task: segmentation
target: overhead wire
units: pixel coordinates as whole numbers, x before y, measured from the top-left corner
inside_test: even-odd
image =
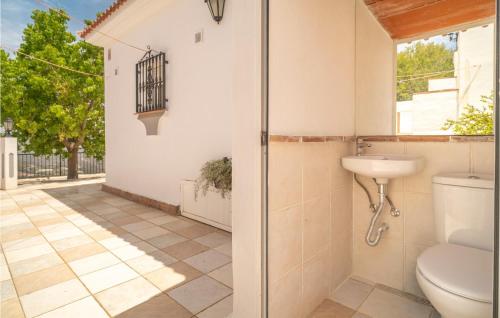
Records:
[[[127,46],[146,53],[150,51],[159,52],[159,51],[152,49],[144,49],[139,47],[135,45],[124,41],[118,38],[106,33],[96,29],[93,29],[93,31],[109,38],[115,41]],[[43,0],[33,0],[36,2],[40,4],[49,9],[51,9],[60,14],[70,19],[75,20],[81,23],[85,26],[86,22],[83,20],[79,18],[75,17],[71,15],[67,12],[61,12],[61,10],[52,6],[47,2]]]
[[[439,71],[426,73],[417,73],[409,75],[400,75],[396,76],[397,78],[412,77],[424,75],[429,75],[438,74],[454,72],[456,70],[452,69],[454,70]]]
[[[16,54],[20,54],[34,60],[51,65],[52,66],[83,75],[98,77],[103,77],[103,75],[99,74],[91,73],[78,70],[62,65],[51,62],[31,55],[15,49],[7,47],[3,45],[1,47],[2,49],[11,51]]]
[[[430,75],[418,77],[409,78],[405,79],[401,79],[397,80],[398,83],[414,81],[417,80],[431,78],[439,75],[441,74],[433,74],[435,75]],[[448,72],[443,72],[445,73],[449,73],[454,71],[450,71]]]

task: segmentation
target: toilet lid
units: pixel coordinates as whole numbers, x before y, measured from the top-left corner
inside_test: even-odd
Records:
[[[438,287],[451,293],[467,298],[478,301],[492,303],[493,277],[493,252],[452,244],[441,244],[432,247],[424,251],[417,260],[417,270],[429,281]]]

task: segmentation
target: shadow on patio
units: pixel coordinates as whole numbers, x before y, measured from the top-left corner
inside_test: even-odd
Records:
[[[22,187],[16,190],[2,193],[1,237],[4,256],[2,260],[2,316],[15,317],[60,317],[73,317],[75,313],[89,317],[226,317],[232,310],[232,287],[231,234],[204,224],[147,207],[101,191],[100,180],[83,182],[52,184]]]

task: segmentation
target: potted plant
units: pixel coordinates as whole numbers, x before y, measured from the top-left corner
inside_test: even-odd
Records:
[[[232,159],[224,156],[222,159],[209,161],[201,168],[201,173],[195,184],[195,198],[197,198],[200,190],[205,197],[208,190],[211,188],[215,189],[215,192],[219,193],[222,198],[230,197],[232,188]]]
[[[219,159],[206,162],[201,168],[199,177],[195,180],[183,180],[181,184],[181,213],[182,215],[219,228],[230,232],[232,216],[231,207],[232,173],[232,163],[231,158],[226,157]]]

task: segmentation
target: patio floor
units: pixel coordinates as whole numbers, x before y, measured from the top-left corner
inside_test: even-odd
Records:
[[[101,179],[88,181],[51,183],[33,186],[24,186],[12,191],[1,191],[0,228],[2,252],[0,256],[1,303],[1,317],[73,317],[97,318],[104,317],[176,317],[221,318],[231,314],[232,308],[231,234],[213,227],[147,207],[101,191]]]

